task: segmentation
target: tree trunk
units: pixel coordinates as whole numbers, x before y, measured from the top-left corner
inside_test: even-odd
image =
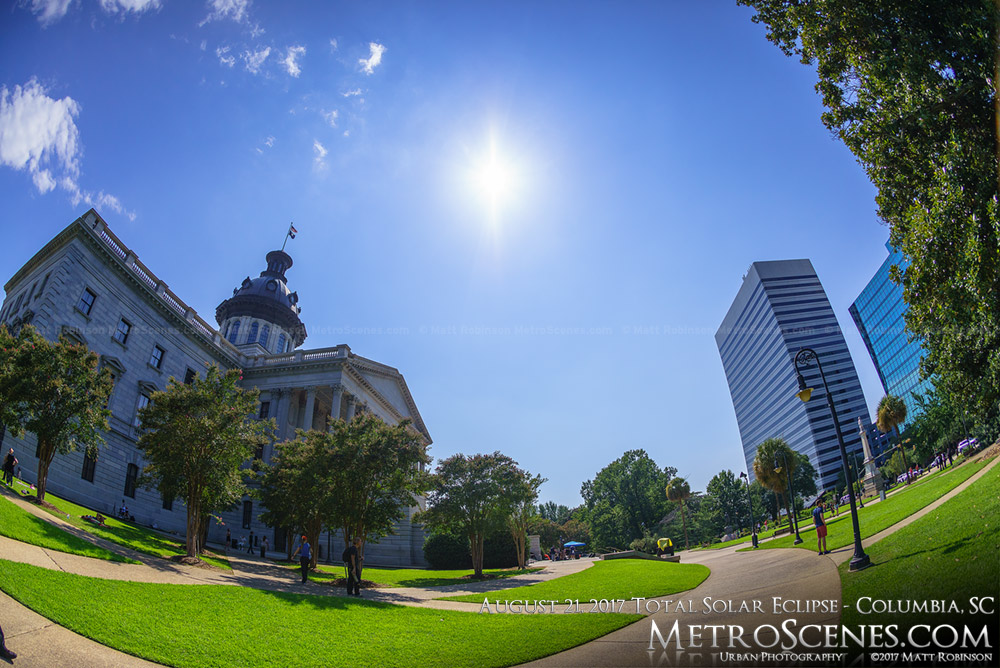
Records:
[[[483,573],[483,549],[484,537],[480,534],[472,533],[470,537],[471,554],[472,558],[474,573],[475,577],[482,577]]]
[[[193,495],[189,495],[187,507],[186,538],[186,556],[196,558],[198,557],[197,544],[199,532],[200,505],[195,499]]]
[[[689,549],[689,545],[688,532],[686,526],[686,518],[684,508],[684,503],[682,498],[680,501],[680,507],[682,518],[682,524],[684,529],[685,537],[685,549]]]
[[[36,497],[39,502],[44,501],[46,490],[48,473],[50,465],[54,456],[54,448],[50,446],[47,440],[38,435],[39,451],[39,459],[37,480],[36,487]]]

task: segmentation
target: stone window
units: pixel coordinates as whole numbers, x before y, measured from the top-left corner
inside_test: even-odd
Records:
[[[184,379],[184,383],[189,385],[193,383],[195,378],[196,378],[197,374],[193,369],[187,368]]]
[[[258,328],[259,326],[257,322],[253,322],[250,327],[248,333],[246,343],[253,343],[257,341]]]
[[[124,491],[124,496],[131,498],[135,498],[137,480],[139,471],[137,465],[133,463],[129,463],[127,469]]]
[[[156,369],[161,369],[163,358],[166,351],[157,345],[154,345],[149,362],[149,365]]]
[[[243,500],[242,527],[245,529],[250,529],[252,520],[252,511],[253,503],[249,500]]]
[[[89,289],[85,289],[76,307],[80,312],[87,316],[89,316],[96,298],[96,294]]]
[[[169,497],[164,495],[162,498],[162,508],[168,511],[172,511],[173,497]]]
[[[278,339],[277,344],[276,353],[281,353],[285,352],[286,340],[284,333],[280,333]]]
[[[269,325],[265,324],[262,329],[260,334],[259,343],[266,348],[270,332]]]
[[[258,416],[260,420],[264,420],[269,417],[270,401],[263,401],[260,403],[259,416]]]
[[[113,335],[112,338],[120,344],[125,345],[128,339],[132,325],[128,321],[123,318],[121,318]]]
[[[94,482],[97,459],[96,454],[93,457],[89,449],[85,453],[81,477],[82,479],[92,483]]]
[[[140,393],[138,398],[136,412],[133,423],[136,428],[139,428],[141,422],[140,415],[140,410],[149,405],[150,397],[145,393]]]
[[[228,338],[229,342],[235,344],[236,342],[240,327],[240,321],[236,321],[231,325]]]

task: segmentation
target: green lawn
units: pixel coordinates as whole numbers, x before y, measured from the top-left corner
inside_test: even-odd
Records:
[[[970,597],[997,596],[1000,580],[1000,486],[1000,467],[996,467],[964,491],[935,510],[866,549],[873,565],[862,571],[850,573],[845,562],[840,568],[844,604],[843,621],[845,625],[872,624],[898,624],[904,629],[917,624],[952,624],[963,622],[996,623],[997,615],[971,615]],[[859,614],[857,606],[860,597],[889,601],[955,600],[964,613],[932,614]],[[870,605],[863,601],[864,613]],[[996,609],[995,601],[989,606]]]
[[[101,580],[9,562],[0,562],[0,588],[23,604],[64,627],[116,649],[153,661],[182,668],[300,666],[404,667],[419,666],[511,666],[577,646],[641,619],[638,615],[594,614],[567,615],[479,614],[409,607],[339,597],[270,592],[242,587],[214,585],[170,585]]]
[[[708,577],[710,570],[703,565],[674,563],[641,559],[617,559],[606,561],[597,561],[591,567],[579,572],[539,583],[491,593],[490,601],[527,600],[556,600],[561,602],[566,599],[581,600],[581,607],[592,599],[630,599],[634,597],[653,597],[673,594],[694,588]],[[484,594],[442,597],[447,600],[483,603]]]
[[[984,462],[970,462],[958,468],[953,468],[919,485],[913,484],[906,490],[890,496],[884,501],[867,505],[864,509],[859,509],[859,524],[863,539],[871,536],[891,526],[935,501],[983,468]],[[842,507],[840,516],[827,520],[828,529],[827,548],[831,550],[853,544],[853,529],[850,512]],[[793,545],[794,534],[760,543],[760,549],[798,547],[811,550],[817,550],[814,528],[811,521],[799,524],[803,542],[797,546]],[[745,551],[753,548],[744,548],[740,551]]]
[[[367,567],[362,570],[362,579],[377,583],[377,586],[394,588],[403,587],[436,587],[474,582],[480,582],[469,577],[474,573],[471,569],[461,570],[401,569],[392,569],[373,567]],[[344,566],[322,565],[316,570],[310,572],[310,578],[319,581],[330,581],[345,577]],[[500,579],[540,571],[541,567],[520,570],[516,569],[484,569],[484,574]],[[294,565],[288,569],[298,572],[300,566]]]
[[[18,541],[61,552],[112,561],[125,562],[132,561],[99,547],[52,524],[31,514],[6,498],[0,497],[0,534]]]
[[[95,511],[46,492],[45,501],[56,507],[59,512],[49,511],[77,527],[101,538],[144,554],[165,558],[187,554],[183,548],[183,538],[170,537],[128,522],[124,522],[112,517],[106,517],[104,528],[81,519],[83,515],[94,515]],[[228,561],[221,555],[214,553],[207,553],[202,555],[203,560],[219,568],[231,569]],[[27,489],[26,485],[16,481],[22,488]]]

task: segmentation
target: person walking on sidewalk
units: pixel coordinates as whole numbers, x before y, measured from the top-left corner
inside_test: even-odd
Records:
[[[0,628],[0,658],[5,659],[9,661],[17,657],[17,654],[6,647],[2,628]]]
[[[348,571],[347,578],[347,595],[360,596],[361,566],[361,562],[360,549],[361,541],[359,537],[355,537],[352,544],[344,551],[342,556]]]
[[[19,463],[14,453],[13,448],[10,448],[8,453],[5,458],[3,464],[3,480],[9,485],[13,486],[14,468]]]
[[[827,533],[827,527],[823,517],[824,505],[822,501],[819,501],[813,510],[812,513],[818,539],[818,555],[830,554],[827,549],[826,539]]]
[[[299,547],[293,556],[300,555],[300,561],[302,577],[302,584],[306,583],[308,578],[308,571],[311,560],[311,548],[306,535],[302,535]]]

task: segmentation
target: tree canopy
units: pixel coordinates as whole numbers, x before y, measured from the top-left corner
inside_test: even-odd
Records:
[[[993,422],[1000,406],[1000,279],[1000,214],[997,197],[1000,180],[1000,12],[996,3],[985,0],[950,0],[946,2],[909,2],[902,0],[737,0],[757,10],[753,20],[767,27],[767,38],[788,55],[798,55],[803,63],[816,65],[819,79],[816,87],[826,108],[821,120],[849,147],[876,187],[879,217],[890,226],[890,242],[908,259],[908,267],[894,269],[908,304],[907,325],[928,351],[921,365],[925,375],[934,374],[937,388],[965,402],[982,423]]]
[[[36,434],[38,449],[37,499],[44,502],[49,468],[56,454],[67,454],[81,444],[94,449],[104,441],[100,431],[108,429],[108,398],[114,384],[109,369],[98,369],[98,356],[83,346],[61,336],[57,343],[46,340],[31,325],[24,325],[15,338],[4,326],[0,326],[0,419],[16,436],[26,431]]]
[[[672,467],[660,468],[642,449],[628,451],[600,471],[593,480],[583,483],[581,492],[586,508],[585,519],[589,524],[596,549],[623,548],[658,525],[670,509],[664,491],[670,480],[676,476],[677,470]]]
[[[167,499],[181,498],[186,504],[187,517],[186,536],[187,558],[196,559],[202,550],[201,537],[209,514],[229,509],[247,492],[241,466],[252,458],[257,447],[265,442],[274,428],[273,420],[260,421],[252,418],[257,412],[258,390],[240,388],[241,370],[235,369],[222,373],[216,365],[208,366],[205,377],[197,377],[188,385],[171,378],[166,391],[153,393],[147,406],[140,410],[141,435],[137,444],[147,462],[142,478],[143,486],[155,488]]]

